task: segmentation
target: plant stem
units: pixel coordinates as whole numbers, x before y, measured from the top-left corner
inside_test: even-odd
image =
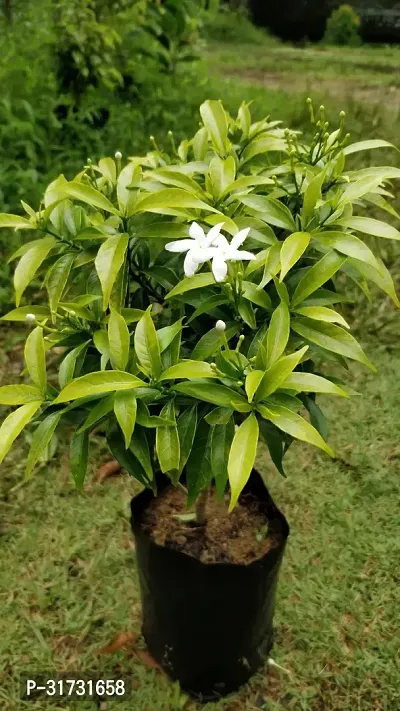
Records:
[[[211,489],[207,486],[200,494],[197,500],[196,505],[196,524],[199,526],[203,526],[206,520],[207,506],[208,499],[210,490]]]

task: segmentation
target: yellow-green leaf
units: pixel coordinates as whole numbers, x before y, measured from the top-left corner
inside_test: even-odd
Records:
[[[106,310],[109,302],[113,286],[119,271],[123,265],[129,239],[127,234],[119,234],[110,237],[101,245],[95,260],[95,265],[98,276],[101,283],[103,295],[103,310]]]
[[[296,307],[295,312],[308,318],[331,323],[338,323],[346,328],[350,328],[349,324],[345,320],[341,315],[334,310],[323,306],[304,306],[302,307]]]
[[[334,276],[334,275],[346,261],[346,257],[333,250],[324,255],[316,264],[314,264],[300,280],[296,288],[292,298],[292,305],[295,306],[300,303]]]
[[[134,342],[136,355],[145,372],[157,378],[161,375],[162,368],[160,348],[155,327],[151,315],[149,307],[136,326],[134,337]]]
[[[266,339],[266,348],[268,363],[270,365],[277,361],[284,351],[288,342],[290,329],[290,315],[288,307],[282,300],[280,304],[273,312]]]
[[[114,369],[123,371],[125,370],[129,360],[130,346],[130,335],[124,317],[112,308],[108,324],[108,336],[110,352],[111,362]]]
[[[26,404],[31,402],[35,402],[42,399],[43,395],[41,391],[37,388],[29,385],[21,384],[17,384],[13,385],[7,385],[0,387],[0,404],[9,406]]]
[[[192,277],[185,278],[180,282],[167,294],[165,298],[169,299],[191,290],[205,287],[216,283],[212,273],[200,273],[202,274],[197,274]]]
[[[34,225],[29,221],[25,218],[12,214],[0,213],[0,228],[9,227],[7,228],[22,229],[35,229],[35,225]]]
[[[76,181],[72,181],[63,184],[62,189],[64,194],[74,198],[89,205],[113,214],[118,215],[120,214],[119,210],[113,206],[111,202],[100,192],[92,187],[83,183]]]
[[[41,400],[23,405],[9,415],[3,422],[0,428],[0,464],[10,449],[14,441],[28,422],[30,421],[41,405]]]
[[[280,387],[290,373],[291,373],[301,360],[309,346],[305,346],[294,353],[281,358],[268,368],[263,376],[256,394],[256,399],[261,400],[267,397]]]
[[[58,259],[49,271],[46,280],[46,285],[49,297],[50,308],[52,312],[56,312],[58,307],[59,302],[65,288],[76,254],[69,253],[64,255]]]
[[[294,318],[291,323],[291,326],[294,331],[308,340],[325,349],[357,361],[363,363],[372,370],[376,372],[376,369],[367,357],[361,347],[353,336],[340,327],[333,324],[304,318]]]
[[[225,111],[221,103],[215,100],[206,100],[200,107],[200,112],[203,122],[215,149],[221,156],[225,156],[228,151],[228,123]]]
[[[264,375],[264,371],[260,370],[254,370],[249,373],[246,377],[245,388],[249,403],[252,402],[254,394],[257,390]]]
[[[146,386],[144,382],[132,374],[120,371],[113,371],[110,370],[91,373],[80,377],[69,383],[61,392],[54,403],[61,403],[96,394],[114,391],[133,389]]]
[[[310,240],[310,236],[309,233],[303,232],[296,232],[288,236],[282,244],[280,255],[281,270],[280,275],[280,281],[282,282],[284,278],[289,271],[300,258],[307,248]]]
[[[313,445],[325,451],[333,458],[334,454],[332,450],[327,444],[315,428],[299,415],[287,408],[274,404],[272,409],[259,405],[258,409],[264,418],[269,420],[280,429],[295,438]]]
[[[33,246],[22,256],[15,270],[14,277],[14,285],[16,297],[16,306],[19,306],[21,298],[26,288],[31,282],[42,263],[45,259],[56,242],[55,237],[47,237],[35,242]]]
[[[161,470],[164,473],[178,469],[180,461],[180,442],[176,424],[172,426],[161,426],[156,429],[156,450]],[[161,410],[160,417],[170,420],[175,422],[175,411],[173,401],[169,401]]]
[[[308,392],[332,394],[348,398],[348,394],[341,388],[334,383],[320,376],[311,373],[299,372],[292,372],[282,384],[282,389],[292,389],[301,392]]]
[[[116,393],[114,403],[114,410],[116,418],[124,436],[126,450],[130,445],[136,421],[137,407],[137,400],[133,391],[121,391]]]
[[[195,360],[186,360],[172,366],[162,373],[160,380],[178,379],[207,378],[213,378],[217,377],[215,370],[212,369],[209,363]]]
[[[232,511],[236,504],[240,495],[250,476],[256,458],[259,432],[259,428],[257,419],[254,413],[251,413],[239,427],[234,436],[229,454],[228,463],[228,475],[231,492],[231,497],[229,511]]]
[[[45,393],[47,381],[45,355],[45,351],[43,335],[43,330],[39,325],[30,333],[26,341],[24,353],[25,361],[29,374],[34,384],[39,388],[42,393]]]

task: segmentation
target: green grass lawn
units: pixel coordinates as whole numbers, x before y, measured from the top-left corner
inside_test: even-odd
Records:
[[[267,668],[237,695],[207,707],[207,711],[286,711],[398,711],[400,705],[398,610],[400,531],[399,351],[381,348],[376,340],[368,353],[380,369],[377,376],[355,365],[345,377],[348,384],[363,393],[350,401],[323,399],[331,422],[330,440],[338,455],[333,462],[309,447],[296,444],[288,451],[287,464],[291,476],[285,481],[273,472],[266,456],[260,453],[260,465],[274,498],[289,520],[291,531],[281,575],[276,614],[276,642],[272,656],[286,671]],[[28,484],[22,484],[27,446],[22,439],[3,465],[0,480],[0,711],[67,709],[82,711],[97,708],[90,702],[24,704],[19,698],[18,680],[20,671],[80,671],[132,676],[134,688],[132,699],[121,703],[110,701],[101,711],[172,711],[183,708],[193,711],[203,708],[180,694],[179,688],[143,662],[141,640],[112,654],[98,654],[118,633],[140,634],[140,606],[129,518],[129,501],[136,489],[134,481],[123,475],[92,486],[83,496],[73,489],[62,442],[54,462],[38,471]],[[304,97],[315,93],[335,113],[345,107],[354,137],[380,136],[399,143],[395,101],[400,83],[395,71],[400,59],[400,49],[294,49],[267,40],[253,45],[209,44],[207,60],[212,92],[233,108],[243,99],[254,100],[255,108],[303,127],[306,117]],[[4,378],[20,371],[19,352],[14,347],[9,358],[0,354]],[[91,478],[107,456],[100,438],[93,438]],[[394,159],[378,152],[371,159],[385,165]],[[367,87],[374,99],[356,93],[354,86]],[[385,308],[380,308],[380,326],[388,316]]]
[[[261,454],[260,463],[271,491],[292,526],[281,575],[276,616],[276,642],[272,656],[286,671],[266,669],[238,694],[206,708],[210,711],[237,711],[256,709],[323,711],[396,711],[400,706],[399,640],[397,628],[400,542],[400,466],[398,374],[400,357],[375,348],[372,356],[380,371],[376,376],[355,365],[348,374],[347,382],[363,393],[349,401],[325,399],[331,423],[330,439],[338,455],[334,462],[305,445],[295,444],[286,458],[290,477],[285,481],[272,471],[266,457]],[[3,467],[1,482],[1,529],[2,553],[0,563],[0,707],[5,710],[66,708],[52,703],[23,704],[18,698],[19,671],[42,670],[107,672],[132,676],[135,690],[130,702],[110,702],[103,708],[142,711],[203,708],[180,694],[178,688],[139,660],[130,645],[113,654],[99,656],[98,651],[119,633],[140,633],[140,607],[128,512],[135,485],[127,476],[109,479],[81,495],[74,490],[62,450],[55,461],[38,472],[29,484],[21,485],[26,447],[20,445]],[[100,438],[93,442],[92,474],[105,457]],[[82,701],[68,704],[68,709],[92,709],[94,704]]]

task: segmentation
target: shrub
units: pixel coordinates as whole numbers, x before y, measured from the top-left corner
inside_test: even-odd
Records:
[[[359,29],[360,25],[360,19],[357,13],[350,5],[344,4],[333,11],[327,22],[324,38],[325,42],[336,45],[347,45],[354,46],[360,43]]]
[[[94,425],[103,430],[112,454],[142,485],[156,489],[156,472],[164,472],[176,486],[184,474],[191,505],[214,478],[221,495],[229,479],[233,507],[253,467],[259,434],[264,438],[277,469],[284,474],[283,457],[294,438],[310,443],[333,455],[326,441],[327,422],[316,400],[319,393],[348,397],[347,385],[329,373],[330,361],[346,369],[349,358],[374,369],[339,310],[346,297],[347,278],[365,291],[367,281],[375,284],[400,305],[389,272],[359,235],[398,239],[398,231],[384,222],[359,215],[372,202],[387,210],[386,182],[400,176],[400,169],[384,166],[347,171],[346,156],[369,149],[389,146],[386,141],[363,141],[347,146],[343,114],[338,128],[329,133],[322,106],[317,121],[310,103],[314,132],[311,142],[268,118],[254,122],[245,102],[233,118],[218,101],[206,101],[201,107],[202,125],[195,135],[166,151],[157,148],[122,165],[120,154],[85,166],[72,182],[62,175],[48,186],[38,211],[26,205],[27,217],[0,214],[1,226],[25,230],[35,236],[11,258],[18,261],[14,277],[16,307],[5,320],[27,321],[34,326],[25,344],[26,369],[32,382],[0,387],[0,403],[16,407],[0,428],[0,461],[28,422],[35,427],[27,462],[28,476],[59,425],[72,427],[71,470],[78,487],[83,485],[88,458],[89,434]],[[21,305],[30,282],[40,277],[47,294],[38,305]],[[53,347],[63,348],[57,380],[47,375],[45,353]]]

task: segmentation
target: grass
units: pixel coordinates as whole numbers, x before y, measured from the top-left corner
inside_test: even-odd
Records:
[[[273,496],[290,521],[291,533],[281,574],[276,617],[276,642],[272,656],[286,671],[267,668],[238,694],[207,707],[207,711],[372,711],[397,711],[400,707],[399,637],[397,633],[400,537],[400,448],[397,425],[400,415],[398,392],[399,351],[392,348],[386,351],[375,339],[371,356],[380,369],[376,377],[358,366],[351,367],[346,381],[363,394],[348,401],[324,399],[331,424],[330,440],[338,455],[333,462],[311,448],[297,444],[288,452],[288,481],[273,472],[265,455],[260,453],[260,466]],[[126,475],[94,485],[82,496],[73,489],[62,442],[54,460],[40,470],[28,484],[21,485],[27,446],[22,439],[3,465],[0,483],[0,531],[2,551],[0,562],[0,706],[3,711],[62,709],[84,711],[98,707],[86,700],[62,705],[45,701],[26,704],[19,699],[19,674],[23,671],[82,671],[131,676],[135,690],[130,701],[108,702],[101,711],[174,711],[181,708],[198,711],[202,708],[181,694],[178,687],[137,658],[143,643],[124,647],[112,654],[98,654],[118,633],[140,633],[140,605],[128,514],[129,501],[137,487]],[[364,135],[397,140],[396,109],[352,95],[355,81],[375,93],[399,85],[393,70],[400,55],[399,49],[300,49],[283,46],[264,37],[258,42],[237,47],[210,42],[207,61],[212,82],[198,91],[221,97],[231,109],[245,99],[254,101],[255,109],[282,118],[301,128],[306,123],[305,95],[331,93],[324,103],[337,113],[345,107],[354,138]],[[19,332],[8,335],[9,353],[0,350],[0,363],[9,378],[20,370]],[[94,437],[91,461],[91,478],[106,455],[101,439]],[[331,92],[337,71],[344,77],[340,93]],[[385,163],[393,159],[386,154],[375,153],[372,160]],[[380,325],[388,316],[380,309]]]
[[[380,372],[373,376],[357,365],[351,368],[346,381],[364,394],[347,401],[325,399],[331,425],[330,439],[339,457],[332,461],[310,448],[296,443],[288,455],[289,480],[280,479],[261,452],[260,465],[273,495],[292,526],[281,575],[276,618],[276,642],[272,657],[287,671],[266,669],[238,694],[208,707],[206,711],[249,711],[255,709],[321,711],[396,711],[400,704],[399,638],[396,634],[399,577],[400,531],[400,447],[394,423],[399,419],[398,376],[400,357],[375,347],[373,355]],[[0,599],[3,612],[0,623],[0,695],[2,711],[65,708],[46,701],[25,704],[19,700],[18,681],[20,671],[84,671],[131,676],[135,689],[130,702],[108,702],[103,710],[168,711],[181,708],[198,711],[203,708],[180,694],[177,687],[138,660],[132,645],[107,656],[97,652],[120,632],[140,633],[140,605],[128,515],[129,501],[136,488],[134,482],[126,476],[105,480],[82,495],[74,491],[62,447],[55,461],[38,472],[29,484],[21,485],[26,447],[20,446],[3,466],[1,482],[1,524]],[[92,453],[92,475],[105,454],[101,440],[95,437]],[[71,711],[97,708],[89,701],[67,703]]]

